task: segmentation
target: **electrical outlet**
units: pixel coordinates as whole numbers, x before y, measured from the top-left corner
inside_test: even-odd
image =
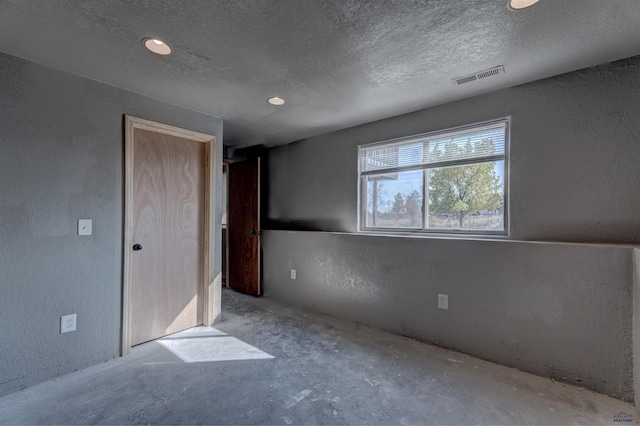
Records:
[[[438,308],[447,310],[448,308],[448,295],[442,294],[438,294]]]
[[[295,269],[291,269],[290,272],[291,279],[294,280],[296,279],[296,271]]]
[[[78,229],[77,231],[79,236],[90,235],[92,234],[92,220],[90,219],[79,219],[78,222]]]
[[[69,315],[61,316],[60,323],[60,332],[61,334],[74,331],[76,330],[76,314],[73,314]]]

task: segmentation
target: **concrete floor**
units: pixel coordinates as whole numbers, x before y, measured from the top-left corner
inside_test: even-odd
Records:
[[[637,424],[640,417],[633,405],[569,385],[534,376],[457,353],[341,320],[291,307],[266,298],[255,298],[224,290],[223,295],[223,320],[215,328],[271,355],[272,359],[186,363],[155,341],[134,348],[130,355],[0,398],[0,424],[613,424],[615,415],[623,411],[632,415],[632,422]]]

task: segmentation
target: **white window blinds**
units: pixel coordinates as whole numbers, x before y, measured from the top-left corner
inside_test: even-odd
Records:
[[[489,161],[505,157],[505,151],[507,124],[506,120],[498,121],[443,133],[428,134],[360,147],[360,173],[401,169],[422,168],[432,165],[461,164],[469,162]]]

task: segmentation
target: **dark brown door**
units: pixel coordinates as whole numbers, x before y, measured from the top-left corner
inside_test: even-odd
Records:
[[[261,294],[260,275],[260,157],[249,160],[230,164],[228,170],[229,205],[228,210],[229,270],[228,272],[229,284],[232,289],[257,296]]]

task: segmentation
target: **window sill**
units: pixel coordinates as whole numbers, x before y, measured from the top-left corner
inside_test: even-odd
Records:
[[[458,233],[436,232],[399,231],[389,230],[378,231],[366,230],[358,230],[355,234],[359,235],[388,237],[411,238],[432,239],[455,240],[493,241],[508,240],[509,236],[507,232],[485,234],[471,233]]]

